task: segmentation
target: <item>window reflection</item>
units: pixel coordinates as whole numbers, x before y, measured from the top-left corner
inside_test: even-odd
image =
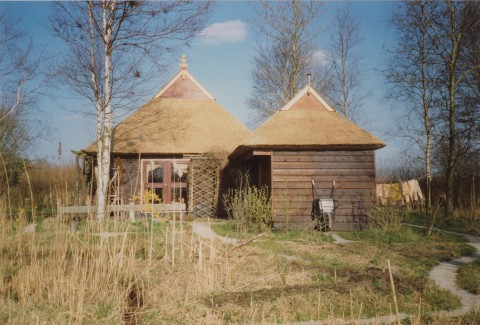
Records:
[[[187,199],[187,188],[173,188],[171,189],[172,199],[172,203],[186,203]]]
[[[148,183],[163,183],[163,179],[164,169],[163,163],[156,163],[154,164],[152,163],[147,165],[147,171],[148,179],[147,177]]]
[[[174,182],[178,183],[187,182],[188,176],[188,164],[186,163],[180,163],[174,162],[172,163],[171,176],[171,181]]]

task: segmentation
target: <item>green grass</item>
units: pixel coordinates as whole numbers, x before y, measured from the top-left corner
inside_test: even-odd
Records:
[[[212,230],[221,236],[231,238],[243,239],[251,237],[256,234],[242,232],[238,232],[237,229],[237,225],[235,221],[226,221],[224,222],[218,223],[214,223],[210,224]]]
[[[396,230],[390,230],[368,229],[363,231],[349,232],[345,232],[341,233],[341,236],[346,239],[357,241],[363,241],[375,244],[413,243],[422,244],[436,242],[454,242],[458,243],[467,242],[467,240],[460,236],[451,235],[440,231],[433,231],[429,237],[425,236],[423,229],[419,229],[406,226],[402,226]]]
[[[271,229],[268,233],[269,237],[277,241],[287,241],[317,243],[331,242],[333,241],[332,237],[325,233],[313,230],[294,230],[286,231],[278,229]],[[220,223],[215,223],[211,224],[211,227],[218,235],[231,238],[247,239],[258,234],[260,232],[237,232],[236,221],[227,221]]]
[[[457,282],[458,286],[474,294],[480,294],[480,261],[477,260],[473,262],[464,264],[465,265],[460,266],[458,271],[457,278]]]
[[[443,211],[439,210],[435,222],[434,227],[443,230],[474,235],[480,235],[480,215],[473,221],[468,217],[469,211],[456,210],[454,218],[444,218]],[[426,226],[426,221],[424,212],[413,210],[406,214],[406,218],[404,222],[422,226]]]
[[[397,265],[401,265],[409,273],[413,274],[417,277],[426,278],[433,267],[444,261],[457,258],[466,255],[471,255],[476,251],[470,244],[469,246],[465,237],[450,235],[440,231],[435,231],[428,237],[424,235],[423,230],[405,226],[395,230],[385,230],[385,231],[373,229],[357,232],[346,232],[341,234],[344,238],[360,242],[374,246],[380,249],[371,261],[378,264],[386,256],[396,261]]]

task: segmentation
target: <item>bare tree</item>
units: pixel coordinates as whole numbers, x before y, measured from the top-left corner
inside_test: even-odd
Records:
[[[40,60],[39,56],[33,55],[33,45],[25,32],[18,28],[19,22],[10,15],[0,14],[0,166],[0,187],[7,189],[0,194],[0,196],[6,195],[8,207],[11,215],[11,203],[10,190],[20,175],[21,169],[19,164],[20,158],[34,142],[34,140],[42,136],[47,131],[48,127],[38,128],[38,124],[43,120],[37,116],[38,111],[33,105],[38,86],[41,82],[37,80],[37,85],[33,86],[31,81],[37,77],[39,72]]]
[[[435,101],[438,97],[438,91],[435,76],[435,64],[433,56],[433,50],[427,32],[430,27],[426,12],[429,8],[428,1],[403,2],[394,14],[391,21],[396,31],[397,45],[391,50],[392,56],[385,74],[390,85],[387,97],[401,103],[406,109],[404,113],[404,119],[399,132],[401,137],[406,138],[410,143],[419,147],[423,154],[424,166],[427,187],[426,200],[427,217],[431,209],[431,156],[433,135],[432,130],[432,119],[434,119],[434,112],[439,109],[435,105]]]
[[[427,17],[430,27],[427,31],[437,62],[437,75],[438,83],[444,105],[444,115],[445,127],[448,131],[445,135],[448,140],[447,181],[445,214],[452,218],[454,207],[454,181],[456,165],[459,158],[470,149],[472,138],[472,124],[476,122],[468,118],[469,112],[465,111],[461,104],[464,98],[465,85],[469,75],[478,72],[479,66],[471,65],[471,61],[467,60],[465,56],[467,45],[465,36],[470,29],[477,28],[480,21],[471,18],[471,14],[480,11],[480,4],[473,2],[461,2],[446,0],[437,5],[434,1],[428,1],[432,9],[427,12]]]
[[[64,41],[68,49],[59,77],[75,91],[92,102],[96,116],[97,136],[97,164],[96,183],[97,218],[101,219],[105,218],[111,160],[110,156],[114,115],[115,111],[129,105],[145,79],[145,75],[154,70],[158,72],[161,55],[172,52],[182,46],[186,45],[203,28],[211,6],[211,2],[177,1],[162,2],[136,1],[110,1],[105,0],[98,2],[94,1],[61,3],[55,3],[55,10],[51,21],[54,33]],[[144,63],[149,59],[150,66]]]
[[[283,2],[260,1],[254,5],[256,16],[255,26],[260,39],[258,41],[258,51],[254,59],[254,67],[251,75],[253,83],[253,91],[247,102],[254,113],[254,124],[258,124],[272,114],[294,96],[306,79],[307,73],[311,73],[317,65],[317,69],[322,67],[315,60],[317,34],[319,30],[314,28],[322,11],[322,3],[315,1],[307,1],[292,0]]]
[[[466,36],[480,23],[472,15],[480,10],[479,4],[472,2],[418,0],[413,2],[406,2],[400,7],[393,20],[399,36],[399,41],[386,74],[392,86],[388,94],[391,99],[402,100],[402,104],[408,108],[403,133],[407,136],[423,150],[425,159],[425,168],[427,180],[427,206],[429,210],[431,202],[429,181],[433,162],[439,162],[439,171],[445,171],[446,179],[446,215],[452,217],[454,205],[454,180],[456,167],[460,159],[467,156],[474,146],[475,132],[478,127],[479,102],[468,80],[475,76],[479,68],[467,55],[470,52]],[[422,124],[414,122],[419,116]]]
[[[357,49],[362,40],[360,33],[360,27],[352,12],[349,1],[344,6],[337,9],[332,25],[333,30],[331,34],[328,55],[329,62],[333,73],[334,91],[329,93],[329,98],[334,106],[348,119],[358,120],[359,116],[359,111],[362,105],[362,101],[368,94],[361,94],[361,83],[360,56]]]
[[[33,134],[31,125],[27,126],[31,121],[32,114],[28,114],[26,110],[27,105],[32,104],[32,97],[38,88],[33,87],[29,87],[29,82],[38,76],[39,60],[32,55],[32,51],[33,45],[25,33],[16,27],[19,25],[18,21],[10,16],[0,15],[0,127],[0,150],[4,156],[17,156],[23,152],[32,142],[33,138],[38,136]]]

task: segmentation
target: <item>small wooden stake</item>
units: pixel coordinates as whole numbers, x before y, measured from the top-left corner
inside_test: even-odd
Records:
[[[396,321],[397,325],[401,325],[400,320],[399,314],[397,301],[396,297],[394,281],[393,280],[393,276],[389,260],[387,260],[391,285],[392,292],[394,303],[396,315]]]

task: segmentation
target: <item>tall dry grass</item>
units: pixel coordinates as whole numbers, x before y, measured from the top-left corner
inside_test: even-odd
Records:
[[[79,232],[73,232],[68,221],[64,217],[48,218],[37,224],[35,231],[29,231],[27,218],[20,216],[12,220],[2,215],[0,219],[1,250],[0,273],[0,323],[27,324],[40,322],[76,324],[89,323],[134,324],[138,322],[151,323],[190,323],[209,324],[222,323],[221,318],[215,311],[198,303],[198,297],[221,288],[230,281],[234,263],[224,255],[226,251],[223,245],[210,241],[205,241],[189,233],[187,226],[176,223],[154,223],[144,220],[134,224],[114,220],[105,222],[90,221],[80,224]],[[237,262],[242,258],[235,256]]]
[[[190,224],[169,221],[153,222],[147,218],[132,223],[114,219],[102,222],[95,220],[82,221],[76,231],[71,228],[69,218],[61,216],[39,220],[34,231],[24,215],[8,218],[0,211],[0,323],[5,324],[218,324],[249,323],[253,324],[286,323],[303,320],[326,319],[333,325],[338,317],[347,320],[389,313],[392,301],[388,291],[380,295],[357,285],[348,287],[326,270],[313,268],[301,258],[317,254],[320,248],[325,261],[341,258],[332,248],[332,244],[315,242],[311,247],[305,241],[298,245],[265,241],[259,246],[247,245],[237,248],[212,240],[203,239],[193,234]],[[276,253],[271,249],[262,249],[261,245],[296,248],[297,257],[285,256],[288,250]],[[410,323],[420,325],[420,318],[415,316]],[[177,214],[175,220],[182,220]]]

